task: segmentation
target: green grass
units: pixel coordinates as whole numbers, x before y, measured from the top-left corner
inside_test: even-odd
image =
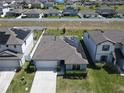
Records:
[[[32,85],[32,82],[34,78],[35,73],[27,73],[25,70],[29,64],[29,62],[26,62],[21,71],[16,73],[16,76],[15,74],[14,78],[11,83],[6,93],[30,93],[30,89]],[[21,81],[21,79],[24,75],[25,79],[24,81]],[[25,91],[26,86],[29,90],[27,91]],[[24,84],[26,80],[26,82],[28,83]]]
[[[39,30],[40,31],[34,31],[34,39],[37,40],[38,40],[41,35],[43,31]]]
[[[66,29],[65,34],[66,35],[75,35],[80,37],[81,38],[84,31],[85,30],[79,29],[73,29],[75,30]],[[63,35],[63,28],[61,29],[48,29],[44,32],[51,35],[55,35],[58,36]]]
[[[108,74],[108,72],[102,68],[103,69],[94,69],[88,68],[88,78],[86,79],[81,80],[65,79],[61,77],[58,77],[57,82],[57,93],[124,93],[124,77],[122,77],[116,74]]]
[[[112,6],[112,8],[119,10],[124,10],[124,5],[115,5],[117,6]]]
[[[56,4],[58,5],[54,6],[60,10],[63,10],[65,6],[64,4]]]
[[[63,16],[60,18],[79,18],[79,16]]]
[[[59,18],[59,16],[47,16],[49,17],[45,17],[48,18]]]

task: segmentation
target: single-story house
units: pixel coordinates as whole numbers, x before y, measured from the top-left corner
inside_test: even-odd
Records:
[[[55,4],[55,3],[51,1],[52,2],[49,1],[47,2],[45,2],[43,3],[45,8],[53,8]]]
[[[84,1],[83,5],[86,6],[91,6],[96,5],[96,2],[94,1]]]
[[[75,7],[68,6],[67,8],[66,6],[62,13],[63,16],[77,16],[78,12],[78,9],[74,8]]]
[[[79,11],[78,16],[79,14],[80,18],[97,18],[98,17],[98,13],[97,13],[94,11],[88,10],[84,10],[86,11]]]
[[[29,55],[34,45],[34,39],[33,39],[34,37],[33,32],[31,30],[24,28],[12,27],[14,28],[2,28],[1,26],[0,33],[0,67],[16,67],[14,68],[20,67],[22,66]]]
[[[61,14],[61,12],[59,10],[51,8],[48,9],[43,11],[43,15],[44,17],[53,16],[60,16]]]
[[[42,15],[44,10],[38,9],[28,9],[22,14],[24,14],[26,18],[39,18],[40,16],[41,13]]]
[[[17,17],[23,14],[26,10],[24,9],[14,9],[10,10],[10,11],[6,13],[6,16],[11,17]]]
[[[100,15],[104,17],[110,18],[114,16],[115,14],[116,16],[116,12],[113,8],[106,6],[102,6],[104,7],[98,7],[96,10],[96,12]]]
[[[84,32],[83,39],[89,53],[94,63],[99,62],[104,62],[111,63],[115,65],[120,67],[121,68],[123,67],[124,69],[124,64],[121,63],[124,63],[124,47],[123,43],[124,39],[124,31],[102,31],[98,30],[96,31],[88,31]]]
[[[86,57],[82,46],[76,37],[68,37],[60,36],[62,37],[56,36],[54,36],[44,35],[41,40],[38,47],[35,52],[32,59],[34,64],[35,64],[37,68],[57,68],[57,66],[58,66],[62,67],[60,66],[64,65],[64,69],[67,70],[79,70],[86,71],[88,62]]]

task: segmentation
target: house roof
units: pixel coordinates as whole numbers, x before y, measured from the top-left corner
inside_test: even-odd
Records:
[[[19,29],[15,28],[10,28],[12,29],[8,28],[4,28],[2,29],[1,27],[0,32],[0,44],[22,44],[24,41],[28,36],[31,32],[30,30]]]
[[[115,14],[116,12],[113,8],[106,6],[100,6],[102,7],[98,7],[96,10],[97,13],[104,14]]]
[[[124,31],[115,31],[111,30],[107,31],[102,31],[99,30],[95,31],[88,31],[89,34],[96,44],[97,44],[101,43],[105,41],[109,41],[115,43],[122,43],[124,39]]]
[[[89,15],[98,14],[94,11],[89,10],[86,10],[78,12],[83,15],[87,15],[88,14]]]
[[[41,41],[40,42],[40,43],[34,54],[33,59],[34,60],[65,60],[65,64],[88,64],[87,59],[83,50],[82,46],[80,46],[80,50],[78,45],[78,48],[75,47],[71,45],[64,40],[64,37],[52,36],[43,36]],[[82,56],[81,53],[79,51],[83,52],[82,53]]]
[[[8,49],[7,50],[1,51],[0,54],[0,59],[9,59],[7,60],[14,59],[21,59],[22,58],[22,54],[16,52]]]
[[[7,13],[22,13],[26,12],[26,9],[14,9],[12,10],[11,10]]]

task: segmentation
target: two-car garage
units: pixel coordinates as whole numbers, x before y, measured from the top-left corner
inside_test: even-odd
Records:
[[[35,61],[35,64],[37,68],[56,68],[58,63],[58,61],[43,61],[37,60],[39,61]]]

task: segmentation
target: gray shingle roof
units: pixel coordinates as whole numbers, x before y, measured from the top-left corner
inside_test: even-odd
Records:
[[[0,59],[9,59],[7,60],[12,59],[21,59],[22,58],[22,54],[20,54],[14,51],[7,49],[8,50],[1,51],[0,54]]]
[[[42,40],[41,40],[39,45],[34,54],[33,59],[34,60],[65,60],[65,64],[88,64],[85,54],[86,53],[81,53],[84,55],[80,56],[82,55],[77,51],[77,49],[69,44],[63,40],[63,37],[46,36],[43,36]],[[80,51],[84,52],[83,50]]]
[[[102,31],[98,30],[100,31],[88,31],[89,34],[96,44],[98,44],[105,41],[110,41],[114,43],[122,43],[124,39],[124,31],[109,31],[111,30],[107,31]]]
[[[12,28],[14,29],[6,28],[5,30],[5,28],[2,30],[0,30],[0,44],[22,44],[27,37],[31,32],[30,30],[26,30],[18,29]]]

